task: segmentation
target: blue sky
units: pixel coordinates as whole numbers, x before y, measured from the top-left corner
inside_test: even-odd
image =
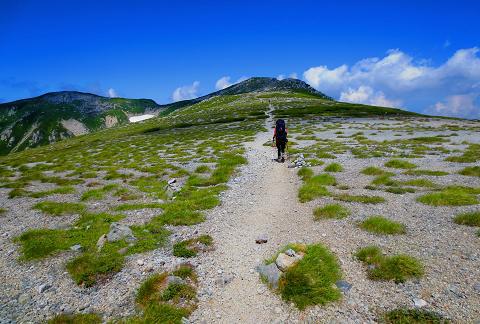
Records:
[[[411,110],[466,117],[479,117],[480,77],[480,18],[480,1],[363,1],[224,1],[176,1],[18,1],[0,0],[0,101],[8,101],[38,95],[48,91],[69,90],[87,91],[105,95],[152,99],[164,103],[205,94],[249,76],[296,77],[306,81],[321,91],[341,100],[404,107]]]

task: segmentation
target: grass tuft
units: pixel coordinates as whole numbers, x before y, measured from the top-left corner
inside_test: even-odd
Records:
[[[396,309],[388,312],[384,314],[383,319],[386,324],[446,324],[451,322],[449,320],[444,318],[440,315],[434,312],[426,310],[420,309],[414,308],[416,309]]]
[[[55,216],[70,214],[79,214],[83,213],[86,209],[85,205],[81,203],[74,203],[62,202],[62,203],[51,201],[45,201],[37,203],[33,207],[33,209],[37,209],[45,213]]]
[[[102,323],[102,319],[100,315],[92,313],[88,313],[90,314],[59,314],[48,320],[47,324],[98,324]]]
[[[438,192],[434,192],[418,197],[417,201],[427,205],[440,206],[454,206],[471,205],[478,204],[479,200],[477,199],[476,195],[480,194],[480,189],[476,188],[463,187],[459,186],[449,186]]]
[[[377,204],[385,202],[385,200],[383,197],[377,196],[357,195],[342,194],[334,196],[334,199],[347,202],[355,202],[367,204]]]
[[[339,204],[329,204],[322,207],[317,207],[313,212],[315,221],[316,220],[325,219],[339,219],[344,218],[350,215],[350,211],[345,207]]]
[[[476,212],[471,212],[457,215],[454,219],[454,222],[457,224],[480,227],[480,211],[474,211]]]
[[[343,170],[343,166],[338,163],[332,163],[325,167],[324,171],[327,172],[342,172]]]
[[[379,248],[375,246],[369,246],[358,250],[355,256],[361,261],[369,265],[368,272],[368,277],[373,280],[380,280],[384,281],[393,280],[397,283],[404,282],[408,279],[413,278],[418,278],[422,276],[424,272],[422,263],[414,258],[407,255],[401,254],[393,256],[384,256]]]
[[[463,169],[459,172],[459,174],[469,176],[473,176],[480,177],[480,166],[474,166],[472,167],[467,167]]]
[[[393,159],[385,163],[385,167],[387,167],[399,169],[413,169],[417,167],[416,165],[410,162],[403,160],[395,159]]]
[[[287,270],[280,279],[279,286],[279,291],[282,297],[286,301],[293,302],[298,308],[302,310],[311,305],[323,305],[341,298],[341,293],[335,286],[336,282],[341,279],[341,271],[336,258],[327,248],[320,244],[306,246],[305,256],[295,265]]]
[[[369,232],[379,234],[404,234],[406,231],[405,225],[398,222],[392,221],[388,219],[381,216],[371,216],[359,224],[359,227]]]

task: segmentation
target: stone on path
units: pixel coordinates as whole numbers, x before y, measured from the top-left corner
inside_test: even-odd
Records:
[[[336,282],[336,286],[345,294],[346,293],[351,289],[352,285],[346,281],[342,280],[340,280]]]
[[[102,234],[104,235],[100,236],[99,241],[98,239],[96,246],[97,246],[97,250],[99,253],[102,249],[104,245],[107,240],[107,236],[106,234]]]
[[[72,246],[71,245],[70,250],[77,252],[83,251],[81,250],[83,249],[82,246],[80,244],[76,244]]]
[[[262,234],[258,236],[255,241],[258,245],[259,244],[267,243],[268,239],[267,235],[266,234]]]

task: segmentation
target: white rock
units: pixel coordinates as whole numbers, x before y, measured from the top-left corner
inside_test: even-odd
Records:
[[[144,261],[142,259],[138,259],[137,261],[137,265],[141,266],[144,265]]]
[[[298,257],[291,257],[284,253],[280,253],[277,258],[275,262],[277,266],[280,270],[284,272],[285,271],[290,267],[300,260],[300,258]]]
[[[429,304],[424,300],[419,298],[415,298],[413,299],[414,305],[415,307],[420,308],[427,306]]]

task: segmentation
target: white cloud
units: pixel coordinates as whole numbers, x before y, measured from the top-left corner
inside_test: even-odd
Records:
[[[108,96],[108,97],[113,98],[118,97],[117,92],[116,93],[115,89],[111,88],[109,88],[107,92]]]
[[[480,106],[476,101],[480,96],[479,94],[468,94],[456,95],[448,96],[444,101],[438,102],[424,111],[425,113],[430,114],[445,116],[452,116],[466,118],[480,118]]]
[[[215,86],[216,90],[221,90],[226,88],[232,85],[232,83],[230,83],[230,76],[223,76],[225,77],[221,77],[218,81],[217,79]]]
[[[230,82],[231,77],[229,76],[224,76],[219,79],[216,82],[215,86],[216,90],[222,90],[230,86],[241,82],[246,80],[248,78],[244,76],[240,77],[237,81],[233,82]]]
[[[464,49],[458,49],[448,60],[437,66],[432,66],[428,60],[418,60],[397,49],[389,50],[383,58],[374,57],[360,60],[351,66],[346,65],[330,68],[324,65],[308,68],[303,74],[304,80],[317,89],[333,97],[354,100],[350,98],[365,98],[367,89],[362,87],[369,87],[372,91],[364,101],[381,103],[396,106],[401,103],[407,107],[411,107],[419,111],[424,110],[425,107],[441,101],[447,97],[456,95],[460,93],[478,93],[474,90],[480,83],[480,65],[479,48],[475,47]],[[399,98],[394,100],[386,98]]]
[[[399,100],[387,99],[384,93],[380,91],[374,91],[371,87],[367,86],[361,86],[356,89],[349,88],[348,90],[341,93],[340,96],[340,101],[373,105],[378,106],[389,107],[393,107],[397,108],[401,106],[401,101]]]
[[[297,78],[297,73],[293,72],[288,75],[288,78],[297,79],[298,77]],[[277,76],[277,80],[282,80],[286,78],[287,77],[283,74],[281,74]]]
[[[194,81],[192,85],[189,85],[176,88],[175,90],[172,94],[172,98],[174,102],[184,100],[192,99],[198,97],[197,93],[200,85],[200,81]]]

